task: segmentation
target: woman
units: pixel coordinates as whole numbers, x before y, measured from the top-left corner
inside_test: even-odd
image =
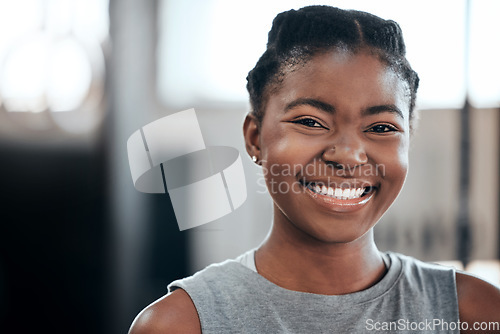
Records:
[[[413,119],[418,77],[405,59],[405,45],[398,25],[367,13],[324,6],[313,6],[281,13],[275,18],[265,52],[247,78],[252,110],[245,120],[244,133],[246,148],[253,161],[262,166],[274,205],[273,229],[260,247],[233,260],[210,266],[192,277],[171,283],[170,293],[146,308],[133,323],[130,333],[353,333],[393,331],[465,332],[481,321],[500,322],[500,290],[478,279],[442,266],[426,264],[400,254],[379,252],[373,240],[373,227],[398,196],[406,177],[408,166],[408,150]]]

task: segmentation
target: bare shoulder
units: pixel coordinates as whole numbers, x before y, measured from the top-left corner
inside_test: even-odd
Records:
[[[456,273],[457,290],[459,305],[460,321],[469,323],[470,327],[472,326],[474,322],[500,322],[500,289],[489,283],[469,274],[461,272]]]
[[[183,289],[178,289],[173,292],[159,299],[141,311],[132,324],[128,334],[135,334],[184,333],[201,333],[201,326],[196,309],[189,295]]]

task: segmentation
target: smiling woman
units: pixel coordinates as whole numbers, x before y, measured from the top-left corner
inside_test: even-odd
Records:
[[[398,195],[406,176],[408,161],[409,123],[409,103],[404,83],[388,68],[377,59],[364,51],[350,55],[335,50],[317,56],[285,78],[277,91],[268,98],[265,111],[261,121],[255,116],[248,116],[245,126],[248,151],[262,160],[263,170],[268,169],[270,165],[301,165],[304,171],[290,176],[278,172],[279,176],[267,177],[267,184],[278,210],[274,210],[274,230],[290,223],[318,240],[350,242],[363,236],[379,219]],[[336,198],[335,193],[350,191],[363,188],[363,196],[353,199]],[[375,165],[384,166],[384,174],[377,172],[366,178],[367,170],[373,170]],[[307,172],[326,168],[327,172],[322,175]],[[314,191],[316,187],[327,188],[327,193]],[[361,222],[344,226],[346,220]],[[284,184],[293,191],[283,192]],[[299,187],[310,185],[301,192]]]
[[[421,329],[419,324],[430,323],[425,329],[432,332],[467,332],[476,322],[487,321],[499,325],[500,291],[487,283],[449,268],[427,264],[401,254],[380,252],[374,243],[373,228],[401,192],[408,170],[408,153],[418,79],[405,58],[405,47],[399,25],[362,12],[342,10],[326,6],[312,6],[279,14],[274,20],[266,51],[247,78],[252,110],[246,117],[243,129],[247,152],[263,168],[267,187],[274,203],[273,226],[268,236],[260,246],[236,259],[213,265],[188,278],[170,283],[169,294],[146,308],[133,323],[130,333],[242,333],[336,333],[384,330],[383,324],[398,331]]]

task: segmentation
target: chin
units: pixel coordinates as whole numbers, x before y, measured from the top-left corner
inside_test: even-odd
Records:
[[[299,219],[297,223],[292,223],[296,232],[302,235],[303,239],[308,239],[314,242],[318,242],[328,244],[347,244],[354,243],[373,235],[372,231],[375,224],[368,226],[359,226],[354,229],[354,222],[345,221],[340,221],[333,219],[328,219],[328,221],[323,224],[312,223],[312,222]],[[350,226],[346,226],[347,223]]]

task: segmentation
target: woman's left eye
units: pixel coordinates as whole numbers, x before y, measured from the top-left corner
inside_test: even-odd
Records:
[[[301,119],[300,119],[292,121],[292,123],[304,125],[308,127],[323,128],[323,127],[320,123],[315,120],[311,118],[303,118]]]
[[[387,124],[378,124],[371,127],[367,130],[367,132],[380,133],[385,133],[399,131],[394,126]]]

